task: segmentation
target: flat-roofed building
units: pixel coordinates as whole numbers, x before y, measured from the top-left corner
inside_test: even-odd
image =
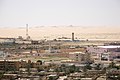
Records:
[[[41,66],[42,64],[42,62],[40,61],[35,62],[31,62],[31,60],[28,60],[28,62],[23,60],[0,60],[0,70],[3,71],[16,71],[20,69],[21,68],[28,68],[28,66],[31,68],[37,68]]]
[[[29,40],[15,40],[15,43],[18,44],[31,44],[31,41]]]
[[[20,66],[19,61],[9,60],[0,60],[0,70],[10,71],[9,70],[11,71],[14,70],[18,70]]]
[[[3,75],[1,80],[14,80],[18,78],[18,74],[5,74]]]
[[[117,57],[120,57],[120,46],[118,45],[116,46],[111,45],[107,46],[91,46],[87,47],[87,51],[89,54],[90,52],[93,59],[94,57],[94,60],[109,60],[107,61],[112,60],[113,60]]]
[[[69,54],[69,58],[74,61],[82,62],[86,62],[90,61],[90,55],[88,53],[80,52],[70,52]]]
[[[120,52],[120,46],[89,46],[88,48],[87,46],[87,51],[91,53],[99,53],[112,52]]]
[[[0,43],[3,44],[11,44],[15,42],[15,39],[13,38],[0,38]]]

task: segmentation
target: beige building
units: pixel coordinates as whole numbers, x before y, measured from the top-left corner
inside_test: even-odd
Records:
[[[10,71],[19,70],[19,68],[27,68],[29,66],[31,68],[36,68],[40,67],[41,64],[42,66],[42,62],[32,62],[29,60],[28,62],[21,60],[22,61],[16,60],[0,60],[0,70],[3,71]]]
[[[90,55],[89,53],[79,52],[73,52],[69,53],[69,58],[74,61],[83,62],[89,62],[91,60]]]
[[[18,70],[20,66],[20,65],[19,61],[15,61],[11,60],[7,61],[9,60],[0,60],[0,70],[6,70],[4,71],[13,70]]]

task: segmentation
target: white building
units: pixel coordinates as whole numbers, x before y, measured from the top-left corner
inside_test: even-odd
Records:
[[[0,38],[0,43],[3,44],[7,44],[14,43],[15,39],[13,38]]]
[[[15,43],[18,44],[31,44],[31,41],[29,40],[15,40]]]
[[[109,61],[110,60],[112,60],[117,57],[120,56],[120,46],[91,46],[87,47],[88,54],[89,53],[91,53],[93,59],[94,57],[94,60],[102,60],[103,59],[104,60],[105,59]]]
[[[2,51],[0,51],[0,57],[3,57],[4,56],[4,52]]]

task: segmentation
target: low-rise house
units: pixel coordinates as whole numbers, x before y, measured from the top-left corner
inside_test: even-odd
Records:
[[[1,80],[14,80],[18,78],[18,75],[16,74],[5,74],[3,75]]]
[[[90,54],[89,53],[79,52],[73,52],[69,53],[69,58],[74,61],[83,62],[90,62],[91,60]]]
[[[11,44],[15,42],[15,39],[13,38],[0,38],[0,43],[3,44]]]
[[[94,80],[91,78],[82,78],[79,80]]]
[[[67,79],[67,76],[58,76],[60,77],[56,80],[63,80]]]
[[[41,64],[42,66],[42,62],[36,61],[38,62],[32,62],[29,60],[28,62],[21,60],[22,61],[18,60],[0,60],[0,70],[3,71],[9,71],[13,70],[14,71],[19,70],[19,68],[29,68],[27,67],[32,68],[36,68],[40,67]]]
[[[119,80],[120,78],[120,68],[118,71],[116,68],[112,68],[114,69],[107,70],[106,75],[108,80],[110,79],[111,80]]]
[[[9,71],[14,70],[19,70],[20,65],[19,61],[9,60],[0,60],[0,70],[8,71],[11,70]]]
[[[16,39],[15,42],[17,44],[31,44],[31,40],[22,40]]]
[[[67,77],[74,78],[79,78],[79,79],[84,77],[84,74],[82,73],[74,72],[76,73],[72,73]]]
[[[89,52],[94,60],[100,60],[98,61],[107,60],[108,61],[116,59],[118,57],[120,57],[120,47],[118,44],[117,46],[113,45],[108,45],[110,46],[90,46],[86,47],[88,54]]]

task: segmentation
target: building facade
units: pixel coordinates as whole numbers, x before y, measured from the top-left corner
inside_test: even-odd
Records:
[[[120,46],[112,46],[108,45],[110,46],[91,46],[87,47],[87,52],[91,54],[92,58],[95,60],[109,60],[107,61],[112,60],[113,60],[117,58],[118,57],[120,57]]]
[[[69,58],[74,61],[83,62],[88,62],[92,59],[91,58],[89,53],[79,52],[70,52],[69,54]]]

